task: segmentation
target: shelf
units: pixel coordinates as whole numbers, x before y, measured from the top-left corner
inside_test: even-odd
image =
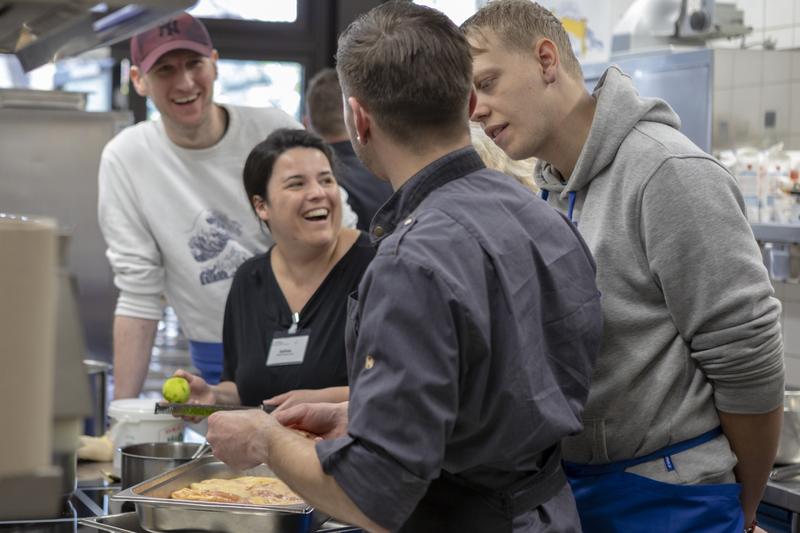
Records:
[[[796,243],[800,244],[800,225],[778,224],[756,223],[751,225],[754,235],[758,241],[778,243]]]

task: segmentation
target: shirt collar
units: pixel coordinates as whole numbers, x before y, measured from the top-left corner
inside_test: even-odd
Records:
[[[449,182],[486,167],[472,145],[466,147],[453,151],[430,163],[414,175],[399,189],[389,199],[374,216],[370,229],[371,239],[374,245],[393,232],[398,224],[416,209],[431,192]]]

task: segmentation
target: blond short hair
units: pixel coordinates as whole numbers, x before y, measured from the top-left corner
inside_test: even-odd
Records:
[[[538,188],[535,184],[533,178],[533,172],[537,160],[534,158],[516,161],[512,159],[487,136],[478,123],[470,122],[470,132],[473,146],[487,167],[496,170],[513,177],[523,185],[535,193],[538,192]]]
[[[518,50],[524,53],[529,52],[535,41],[543,37],[555,43],[560,53],[561,61],[568,73],[582,81],[583,75],[579,61],[575,55],[567,33],[559,19],[549,10],[530,0],[493,0],[479,10],[461,25],[461,29],[467,37],[482,36],[482,31],[491,30],[503,44],[513,50]]]

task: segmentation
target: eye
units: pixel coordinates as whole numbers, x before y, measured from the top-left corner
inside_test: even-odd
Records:
[[[324,176],[319,179],[320,184],[328,186],[336,184],[335,179],[332,175],[326,175],[328,176]]]
[[[288,181],[286,185],[287,189],[297,189],[302,188],[303,184],[302,180],[297,179],[293,179],[289,181]]]
[[[163,77],[167,76],[171,74],[173,70],[171,65],[162,65],[158,67],[157,66],[155,70],[154,68],[154,72],[158,77]]]
[[[477,88],[477,89],[482,90],[484,91],[489,89],[492,85],[496,78],[490,77],[489,78],[485,78],[476,84]]]

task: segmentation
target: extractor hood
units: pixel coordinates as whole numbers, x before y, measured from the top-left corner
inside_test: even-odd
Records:
[[[197,0],[139,0],[135,3],[121,0],[102,2],[95,0],[30,0],[8,1],[0,0],[0,53],[14,53],[18,58],[24,70],[29,71],[48,62],[76,55],[94,48],[110,45],[128,38],[165,20],[193,5]]]
[[[612,56],[624,53],[642,51],[646,49],[661,48],[672,45],[704,45],[706,41],[711,39],[739,37],[748,34],[753,29],[744,25],[743,11],[739,9],[732,3],[717,2],[716,0],[635,0],[627,10],[614,30],[612,40]]]

